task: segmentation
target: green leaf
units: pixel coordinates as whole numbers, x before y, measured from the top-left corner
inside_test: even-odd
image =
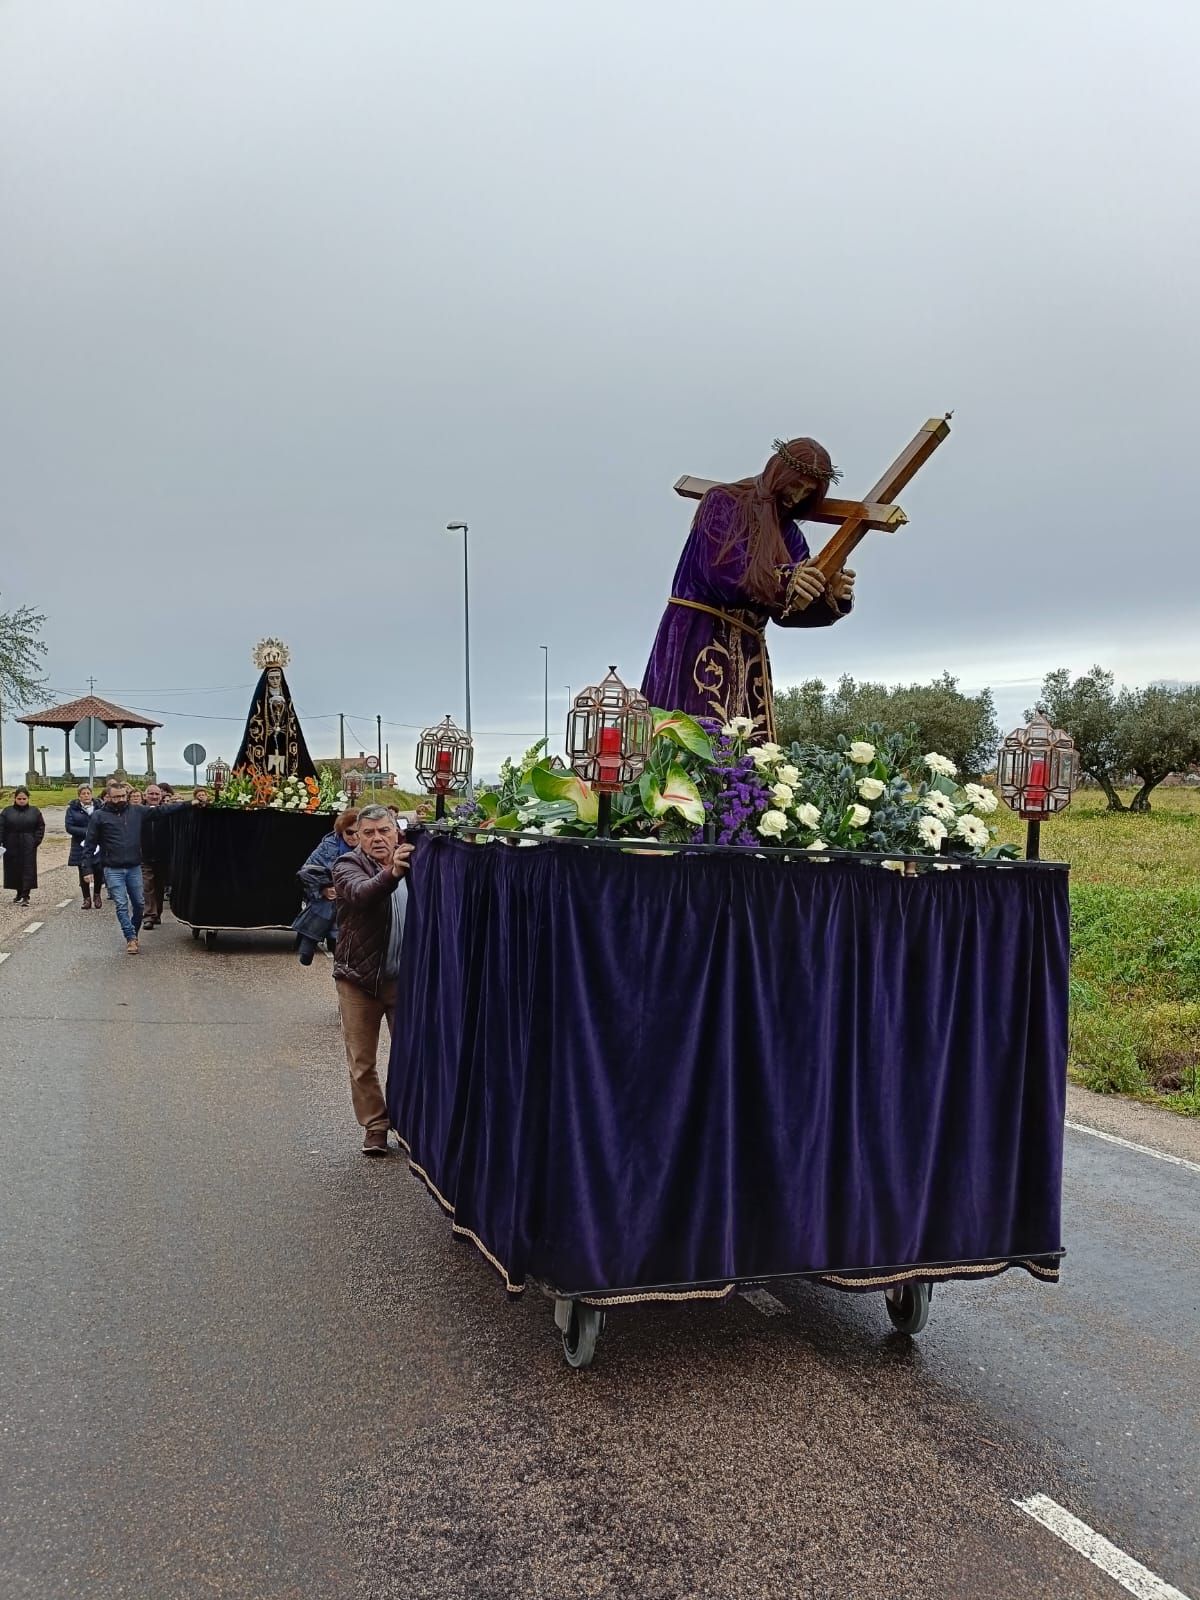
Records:
[[[682,767],[672,766],[661,786],[652,778],[648,785],[648,793],[643,797],[646,808],[653,816],[663,816],[673,808],[688,821],[697,826],[702,825],[705,819],[703,802],[698,788]]]
[[[499,796],[492,792],[477,794],[476,801],[485,818],[492,819],[497,815],[499,807]]]
[[[530,776],[532,786],[539,799],[546,801],[571,801],[581,821],[594,824],[598,816],[598,799],[595,791],[573,772],[552,771],[544,767],[534,768]]]
[[[713,757],[711,742],[695,718],[681,712],[670,712],[654,709],[652,713],[654,739],[668,739],[678,746],[707,761],[711,761]]]

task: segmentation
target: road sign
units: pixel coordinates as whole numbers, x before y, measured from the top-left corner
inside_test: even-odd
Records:
[[[108,728],[102,720],[92,715],[80,720],[73,729],[74,738],[78,748],[89,755],[89,784],[94,786],[95,778],[95,754],[102,749],[108,740]]]
[[[206,760],[206,749],[198,743],[192,742],[184,749],[183,758],[187,764],[191,765],[193,769],[193,788],[198,785],[197,767]]]
[[[78,748],[85,753],[96,753],[103,749],[107,742],[109,730],[102,720],[92,715],[80,720],[73,729],[73,735]]]
[[[378,755],[370,755],[365,758],[365,766],[368,771],[373,773],[379,771],[380,767],[380,761]]]

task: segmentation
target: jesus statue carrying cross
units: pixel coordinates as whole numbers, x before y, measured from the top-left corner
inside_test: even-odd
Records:
[[[892,500],[949,432],[949,417],[931,419],[860,502],[831,499],[826,491],[841,477],[823,446],[809,437],[775,441],[774,451],[759,476],[725,484],[683,477],[676,484],[677,493],[701,500],[674,576],[670,595],[643,678],[642,691],[653,706],[729,723],[735,717],[748,719],[758,740],[775,740],[774,706],[765,631],[768,620],[785,627],[828,626],[849,614],[853,604],[855,575],[844,562],[867,531],[896,529],[908,519]],[[837,531],[814,560],[800,521],[837,523]]]

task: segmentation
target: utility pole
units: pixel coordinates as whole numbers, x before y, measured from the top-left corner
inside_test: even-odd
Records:
[[[381,769],[383,758],[382,725],[381,714],[377,714],[377,755]]]
[[[549,739],[549,705],[548,676],[549,648],[547,644],[541,644],[539,647],[543,653],[544,659],[544,744],[548,751]]]
[[[2,695],[0,695],[0,789],[4,788],[4,766],[3,743],[3,706]]]
[[[384,754],[383,771],[386,775],[390,775],[390,745],[385,744],[384,749]]]
[[[339,713],[339,783],[345,772],[345,718],[344,713]]]

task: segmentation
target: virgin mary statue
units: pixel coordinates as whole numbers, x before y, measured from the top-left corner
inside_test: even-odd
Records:
[[[316,770],[307,748],[283,670],[291,658],[288,649],[279,639],[270,638],[260,641],[252,656],[261,673],[253,697],[242,742],[235,763],[236,768],[248,767],[278,780],[289,776],[316,777]]]

